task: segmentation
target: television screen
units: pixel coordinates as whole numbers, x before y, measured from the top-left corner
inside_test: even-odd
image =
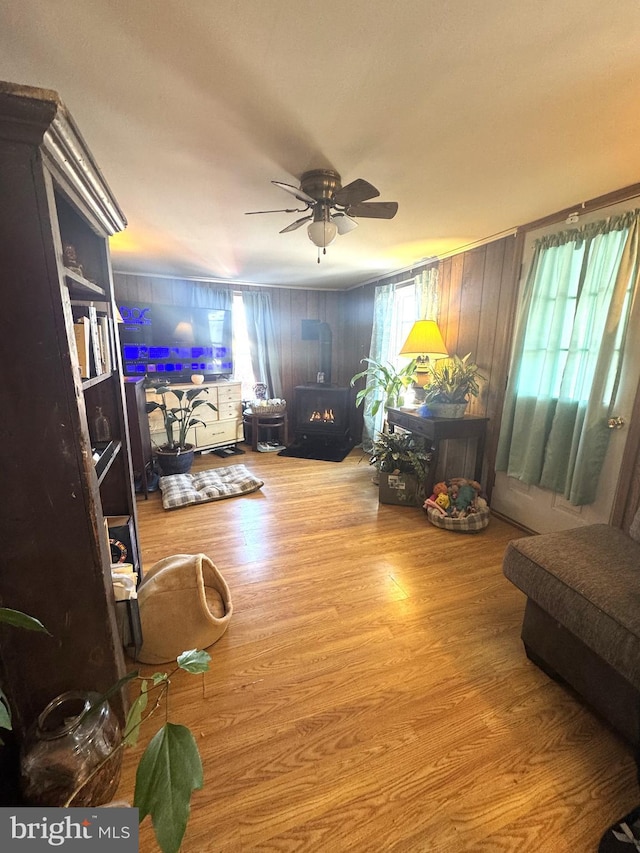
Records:
[[[129,302],[118,306],[123,322],[119,327],[124,376],[145,376],[169,382],[185,381],[193,374],[204,374],[206,378],[231,375],[233,371],[231,310],[196,308],[155,303],[139,303]]]

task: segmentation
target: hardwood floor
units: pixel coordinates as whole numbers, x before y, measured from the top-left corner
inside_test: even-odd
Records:
[[[240,463],[264,480],[263,490],[244,497],[164,512],[158,492],[137,503],[144,565],[173,553],[207,553],[223,573],[232,591],[234,614],[227,632],[211,649],[211,670],[203,678],[181,673],[172,680],[169,718],[191,727],[198,738],[205,771],[205,788],[194,793],[183,853],[233,853],[251,851],[306,851],[372,853],[383,851],[586,853],[595,850],[606,827],[640,801],[630,749],[574,696],[527,661],[519,637],[524,598],[501,574],[501,560],[507,541],[524,534],[495,517],[481,534],[454,534],[431,527],[421,509],[379,505],[370,467],[357,449],[339,465],[249,452],[223,460],[212,454],[196,458],[196,470]],[[139,747],[127,753],[119,795],[131,800]],[[148,818],[141,826],[141,852],[157,850]],[[155,726],[147,724],[140,742],[147,742]]]

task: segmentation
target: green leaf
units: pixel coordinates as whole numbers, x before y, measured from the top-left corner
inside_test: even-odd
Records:
[[[138,677],[139,673],[136,669],[122,677],[115,683],[103,694],[97,697],[87,710],[82,714],[80,719],[82,720],[95,713],[100,709],[105,701],[108,702],[111,697],[122,690],[125,684],[133,679]]]
[[[19,611],[6,608],[0,608],[0,622],[28,630],[43,632],[51,636],[49,632],[38,619],[27,615]]]
[[[208,670],[211,657],[206,651],[194,649],[195,650],[186,651],[179,655],[177,659],[178,665],[183,669],[191,673],[201,673]]]
[[[208,394],[208,388],[193,388],[186,391],[187,401],[192,402],[199,394],[206,393]],[[197,401],[191,405],[197,405],[207,402],[203,400]]]
[[[202,764],[196,743],[190,731],[184,726],[166,723],[151,740],[140,761],[137,771],[133,806],[138,808],[140,822],[150,814],[157,841],[163,853],[178,853],[185,832],[190,810],[190,802],[192,791],[203,787]]]
[[[124,741],[127,746],[134,746],[137,744],[143,713],[146,709],[148,703],[147,684],[147,679],[142,680],[140,695],[136,699],[131,706],[128,712],[123,737]]]
[[[0,728],[11,730],[12,728],[11,712],[9,706],[5,693],[0,689]]]

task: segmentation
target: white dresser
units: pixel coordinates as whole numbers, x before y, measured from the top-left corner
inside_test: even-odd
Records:
[[[244,440],[241,395],[241,383],[233,381],[204,382],[201,386],[196,386],[191,383],[170,385],[172,389],[179,389],[185,391],[200,387],[208,390],[208,394],[203,394],[201,398],[216,406],[217,412],[205,406],[199,407],[196,412],[197,419],[204,421],[204,426],[198,424],[187,432],[187,441],[192,444],[196,450],[205,450],[230,445]],[[148,414],[151,442],[154,447],[165,445],[167,440],[161,412],[157,410]],[[161,402],[161,397],[151,388],[146,390],[147,402]],[[178,405],[177,398],[170,391],[166,396],[168,406]]]

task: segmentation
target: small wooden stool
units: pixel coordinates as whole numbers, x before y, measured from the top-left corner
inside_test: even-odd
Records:
[[[287,437],[288,421],[286,409],[282,412],[265,414],[257,413],[248,410],[243,413],[243,424],[251,428],[251,442],[252,450],[257,452],[258,448],[259,432],[260,427],[279,429],[279,439],[282,445],[286,445]]]

